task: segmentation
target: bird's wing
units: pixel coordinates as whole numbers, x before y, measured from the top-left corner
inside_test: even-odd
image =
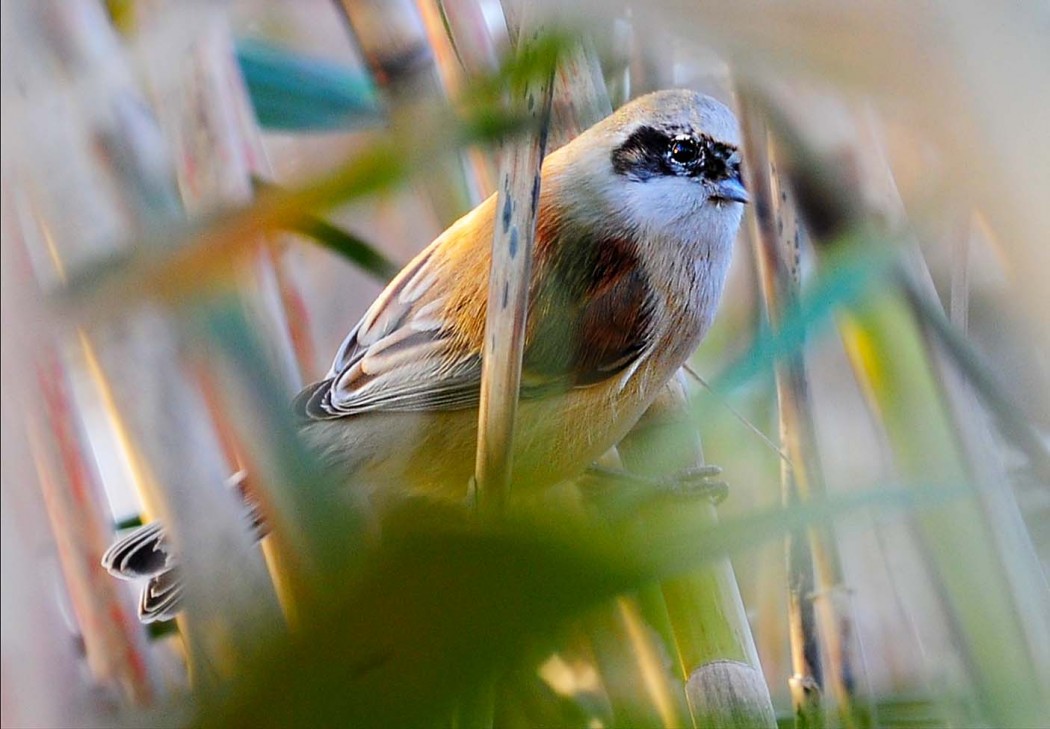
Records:
[[[458,319],[451,315],[459,298],[472,299],[462,291],[480,286],[461,277],[487,275],[486,265],[465,257],[471,229],[460,222],[409,263],[390,283],[343,342],[325,380],[305,388],[297,400],[297,411],[309,420],[323,420],[376,411],[418,411],[459,409],[477,405],[480,376],[480,331],[469,325],[477,316],[473,313]],[[461,318],[468,326],[456,325]]]
[[[480,395],[481,362],[491,237],[492,199],[471,215],[484,216],[470,224],[459,223],[417,257],[391,282],[343,343],[326,379],[303,390],[297,401],[297,411],[309,420],[323,420],[376,411],[419,412],[477,407]],[[533,276],[523,362],[522,397],[542,397],[558,391],[595,384],[631,366],[649,347],[653,309],[651,288],[630,246],[621,240],[592,240],[580,235],[559,238],[565,231],[538,230],[534,270],[547,273]]]

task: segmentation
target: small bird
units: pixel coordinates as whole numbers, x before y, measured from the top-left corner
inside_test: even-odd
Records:
[[[547,157],[543,164],[512,465],[516,488],[541,488],[576,476],[625,436],[706,334],[719,304],[747,194],[741,181],[738,125],[732,112],[719,101],[691,90],[655,91],[629,103]],[[462,498],[473,475],[491,247],[497,217],[504,214],[494,194],[451,226],[419,254],[387,286],[342,343],[325,378],[303,390],[293,403],[304,439],[325,462],[376,501],[411,490]],[[178,605],[174,560],[161,529],[150,523],[113,545],[102,560],[105,567],[120,577],[152,576],[139,608],[144,622],[170,617]]]

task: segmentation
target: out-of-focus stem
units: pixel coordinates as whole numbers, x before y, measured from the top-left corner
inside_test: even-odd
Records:
[[[114,412],[118,447],[134,453],[142,488],[149,491],[148,500],[166,522],[184,571],[186,616],[182,622],[195,678],[201,680],[230,671],[254,652],[261,629],[278,625],[275,602],[266,600],[270,582],[246,530],[239,527],[238,505],[222,490],[229,468],[217,445],[194,382],[183,366],[185,338],[181,320],[168,311],[145,308],[133,311],[121,321],[79,338],[90,375]],[[114,111],[93,133],[98,137],[100,153],[95,162],[117,180],[125,235],[180,220],[187,210],[200,210],[202,199],[213,205],[251,188],[248,172],[233,161],[243,159],[243,148],[226,155],[194,146],[238,140],[233,112],[228,106],[205,103],[210,94],[227,92],[221,81],[232,62],[227,29],[210,14],[201,21],[173,12],[160,27],[191,49],[188,63],[172,65],[170,57],[144,53],[137,77],[152,83],[153,99],[145,99],[128,73],[105,97]],[[71,274],[109,253],[103,248],[72,262],[61,260],[69,240],[56,241],[56,261]],[[58,47],[82,47],[81,26],[70,25],[54,40]],[[99,41],[117,45],[112,28],[102,20],[91,26]],[[201,107],[185,108],[185,98],[195,99]]]
[[[673,632],[664,597],[658,585],[653,585],[632,596],[624,596],[592,612],[585,625],[599,672],[618,724],[628,726],[683,727],[689,722],[688,708],[678,684],[668,669],[668,651],[673,647]],[[612,112],[597,55],[589,42],[582,40],[559,56],[553,83],[553,107],[549,145],[553,149],[566,143],[587,128]],[[507,2],[504,6],[510,38],[520,38],[520,9]],[[606,455],[620,465],[614,448]]]
[[[552,131],[549,143],[552,150],[561,147],[580,133],[607,116],[612,112],[598,56],[589,40],[581,39],[561,54],[555,76]]]
[[[1038,726],[1050,711],[1045,678],[1044,640],[1032,640],[1044,630],[1031,631],[1028,596],[1014,591],[1020,586],[1035,583],[1045,601],[1045,581],[1037,564],[1032,565],[1023,553],[1001,555],[1002,531],[1019,528],[1016,520],[1006,524],[987,511],[975,491],[938,508],[917,511],[912,522],[943,604],[946,621],[973,681],[973,693],[982,706],[987,721],[996,726]],[[944,485],[961,488],[974,484],[966,452],[974,443],[966,442],[965,422],[980,420],[971,415],[953,422],[946,407],[944,375],[927,349],[916,318],[918,298],[902,300],[900,288],[884,287],[842,316],[839,327],[855,372],[886,435],[899,475],[919,491]],[[848,144],[817,151],[782,116],[777,123],[778,137],[793,156],[792,182],[807,193],[809,217],[820,222],[823,248],[876,220],[903,223],[902,211],[872,209],[855,180],[844,174],[843,157],[852,169],[875,175],[878,168],[865,166],[865,155],[881,148],[870,139],[851,149]],[[884,198],[892,181],[883,162]],[[982,396],[995,400],[994,388],[980,387]],[[1020,585],[1010,583],[1023,571]],[[956,357],[955,365],[963,365],[964,358]]]
[[[42,408],[29,424],[30,443],[37,467],[40,486],[49,515],[68,590],[84,641],[87,661],[96,679],[121,689],[135,704],[149,704],[153,698],[145,642],[137,621],[118,591],[121,586],[100,568],[100,560],[114,534],[109,521],[104,515],[105,501],[95,470],[85,455],[91,449],[78,432],[79,421],[72,398],[66,370],[56,352],[41,361],[39,376]]]
[[[592,650],[618,726],[642,726],[678,729],[688,725],[687,708],[682,700],[680,686],[667,669],[668,656],[658,634],[651,628],[636,599],[624,596],[591,612],[586,622],[586,630],[591,642]]]
[[[1038,680],[1040,672],[1033,660],[1022,617],[1018,612],[1008,577],[978,499],[964,497],[937,509],[915,515],[916,531],[932,564],[963,659],[974,679],[976,693],[992,726],[1036,726],[1046,714],[1047,698]],[[958,450],[958,435],[947,416],[918,328],[906,304],[891,294],[883,294],[842,318],[841,328],[848,353],[874,410],[882,422],[902,476],[918,488],[939,484],[966,484],[970,478],[965,462]]]
[[[339,0],[355,42],[377,84],[383,91],[389,106],[388,112],[394,128],[409,129],[419,125],[425,104],[444,97],[444,93],[424,20],[414,0]],[[461,156],[457,154],[434,160],[424,179],[426,193],[443,227],[453,222],[472,207],[472,196],[476,197],[478,191],[473,189]]]
[[[59,560],[54,530],[41,500],[25,413],[41,411],[35,388],[30,387],[41,352],[47,345],[49,322],[31,279],[11,203],[12,189],[6,176],[0,181],[3,213],[0,225],[0,375],[0,484],[0,558],[4,583],[0,601],[0,624],[2,628],[2,664],[3,722],[5,726],[66,726],[107,723],[106,710],[95,701],[98,691],[86,678],[77,644],[66,629],[55,589],[55,563]]]
[[[554,81],[552,118],[549,146],[551,150],[558,149],[583,131],[610,114],[612,110],[609,99],[599,58],[590,39],[583,37],[560,54]],[[516,3],[504,1],[503,6],[510,39],[515,43],[522,35],[520,29],[521,8],[515,7]]]
[[[857,666],[852,653],[853,627],[848,607],[838,603],[844,585],[837,545],[829,528],[813,527],[808,532],[808,550],[798,534],[788,538],[789,622],[794,676],[789,680],[798,726],[823,726],[820,691],[822,674],[817,637],[814,630],[819,619],[829,665],[825,679],[837,701],[840,714],[849,727],[862,721],[856,701],[854,682]],[[799,223],[788,200],[787,190],[779,182],[771,165],[766,126],[745,93],[742,97],[742,120],[747,180],[753,207],[751,218],[753,240],[767,316],[774,330],[797,306],[799,282]],[[817,451],[808,379],[801,353],[778,362],[775,369],[782,445],[790,459],[781,462],[782,498],[786,506],[825,495],[826,489]],[[816,603],[809,605],[815,570],[817,584]]]
[[[464,73],[480,73],[496,70],[494,66],[472,70],[457,59],[457,51],[466,52],[476,44],[485,49],[491,41],[484,28],[472,23],[473,33],[461,32],[455,48],[450,34],[452,26],[446,27],[447,19],[442,15],[443,8],[437,0],[415,0],[426,31],[427,38],[433,53],[437,72],[447,98],[454,101],[461,93],[465,82]],[[477,205],[491,193],[494,187],[493,177],[485,155],[478,148],[466,148],[461,153],[464,177],[467,184],[470,205]],[[463,20],[468,11],[467,2],[459,3],[457,19]],[[481,12],[477,2],[472,2],[475,11],[479,16]]]
[[[972,244],[972,239],[976,231],[967,230],[955,241],[951,265],[950,301],[949,308],[951,323],[965,334],[968,328],[969,309],[971,284],[970,277],[970,270],[973,258],[971,254]],[[971,225],[976,227],[977,223],[973,221]]]
[[[731,563],[724,558],[713,563],[692,575],[664,583],[662,590],[674,640],[674,646],[694,726],[769,727],[775,726],[775,716]],[[630,470],[652,476],[667,476],[704,463],[699,437],[691,421],[681,376],[673,379],[636,426],[618,446],[623,462]],[[702,512],[709,524],[717,521],[714,506],[709,504]]]
[[[978,499],[990,538],[996,546],[1019,619],[1037,685],[1050,686],[1050,593],[1001,456],[977,395],[981,395],[990,413],[999,419],[1000,428],[1022,448],[1037,478],[1050,478],[1050,457],[1045,446],[1018,406],[1011,401],[965,340],[969,296],[970,250],[972,236],[988,232],[980,215],[973,215],[972,228],[963,234],[958,258],[953,261],[950,309],[951,323],[943,313],[926,261],[915,244],[904,247],[899,278],[905,299],[920,330],[929,365],[935,375],[946,412],[961,447],[970,477],[979,486]],[[879,212],[899,227],[906,222],[906,213],[885,154],[876,116],[870,110],[863,119],[857,155],[868,168],[886,208]],[[1050,704],[1050,692],[1043,691],[1044,707]]]

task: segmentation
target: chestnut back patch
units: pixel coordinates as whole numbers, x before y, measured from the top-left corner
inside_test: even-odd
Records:
[[[523,367],[532,379],[547,380],[566,386],[584,386],[604,380],[627,368],[650,344],[653,329],[654,307],[653,293],[638,258],[634,244],[625,238],[590,236],[570,233],[541,234],[537,237],[536,268],[547,271],[542,280],[534,279],[531,291]]]

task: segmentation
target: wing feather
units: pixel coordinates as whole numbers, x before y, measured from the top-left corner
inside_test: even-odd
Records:
[[[374,411],[413,412],[475,408],[479,401],[485,289],[488,277],[494,198],[489,199],[428,247],[394,279],[344,341],[325,380],[306,389],[297,400],[299,412],[313,420],[333,419]],[[625,370],[648,352],[652,340],[653,294],[631,242],[621,237],[593,237],[574,231],[539,228],[534,269],[547,272],[532,282],[524,361],[522,397],[543,397],[553,392],[592,385]]]

